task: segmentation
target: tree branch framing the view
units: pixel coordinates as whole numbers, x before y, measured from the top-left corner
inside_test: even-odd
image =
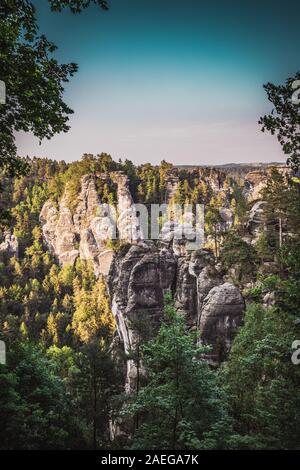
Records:
[[[0,79],[6,84],[6,104],[0,106],[0,170],[11,176],[23,175],[27,168],[26,163],[17,157],[17,149],[15,143],[15,133],[19,131],[32,132],[39,140],[52,138],[56,134],[69,131],[68,120],[73,111],[63,100],[64,86],[77,71],[78,67],[76,63],[60,64],[53,55],[57,47],[43,35],[39,35],[39,30],[36,18],[36,10],[32,2],[28,0],[2,0],[0,11]],[[68,0],[64,1],[54,0],[49,0],[51,10],[59,12],[68,7],[72,13],[79,13],[94,3],[104,10],[108,10],[108,3],[103,0]]]

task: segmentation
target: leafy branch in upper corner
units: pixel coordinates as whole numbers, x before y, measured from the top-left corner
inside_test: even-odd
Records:
[[[65,8],[70,8],[71,12],[74,13],[79,13],[93,4],[97,5],[104,10],[108,10],[108,1],[106,0],[49,0],[49,1],[51,5],[51,9],[54,11],[61,11]]]
[[[61,64],[52,56],[57,47],[43,35],[39,35],[35,6],[28,0],[2,0],[0,14],[0,43],[1,47],[0,60],[1,80],[5,82],[6,88],[6,104],[0,106],[0,170],[4,171],[11,176],[25,174],[27,167],[25,161],[17,158],[17,150],[15,142],[15,132],[21,131],[33,133],[39,140],[48,139],[61,132],[69,131],[68,118],[73,112],[63,100],[64,86],[75,73],[78,68],[75,63]],[[73,0],[67,1],[49,0],[52,10],[59,11],[66,7],[77,14],[94,2],[104,9],[108,8],[107,2],[100,0]]]
[[[297,72],[293,78],[288,78],[284,85],[275,85],[271,83],[264,84],[264,88],[267,93],[268,98],[274,107],[271,113],[260,118],[259,123],[262,127],[262,131],[268,130],[272,135],[276,134],[278,140],[284,152],[287,156],[287,163],[292,166],[295,170],[298,170],[300,166],[300,113],[299,104],[293,103],[292,96],[295,91],[292,85],[296,81],[300,79],[300,72]]]

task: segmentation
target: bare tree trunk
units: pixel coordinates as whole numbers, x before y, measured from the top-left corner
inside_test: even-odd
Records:
[[[215,249],[215,255],[217,259],[218,257],[218,250],[217,235],[217,229],[215,225],[214,235]]]
[[[177,436],[178,416],[178,405],[177,401],[178,397],[176,395],[176,403],[175,416],[173,426],[173,441],[172,450],[176,450]],[[179,373],[178,354],[178,344],[176,344],[176,362],[175,366],[176,386],[176,390],[178,393],[179,385]]]
[[[138,396],[140,388],[140,338],[138,339],[137,352],[137,377],[136,388],[136,392],[137,396]],[[135,425],[135,426],[136,431],[139,427],[139,412],[138,410],[136,414]]]
[[[282,245],[282,219],[283,218],[279,217],[279,246],[281,249]]]
[[[97,427],[96,423],[97,411],[97,392],[96,375],[95,358],[93,358],[93,449],[96,450],[97,448]]]

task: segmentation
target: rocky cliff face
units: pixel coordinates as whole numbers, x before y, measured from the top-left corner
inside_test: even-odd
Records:
[[[55,254],[62,265],[73,264],[79,256],[83,259],[92,261],[96,275],[102,274],[107,276],[113,257],[113,250],[109,248],[107,243],[115,233],[117,228],[119,232],[119,238],[124,241],[135,242],[143,237],[137,229],[138,224],[132,207],[133,201],[128,186],[127,177],[120,172],[116,172],[113,176],[118,186],[117,194],[118,198],[117,211],[113,211],[109,205],[101,203],[97,194],[94,175],[84,175],[81,182],[81,189],[74,214],[73,215],[67,204],[67,197],[66,192],[60,201],[58,209],[50,200],[45,203],[40,214],[40,220],[44,238],[50,250]]]
[[[188,327],[200,330],[199,342],[212,346],[212,352],[206,356],[212,364],[217,364],[221,358],[219,353],[221,345],[224,353],[229,351],[234,334],[241,323],[244,309],[244,302],[239,290],[233,285],[224,281],[222,276],[215,267],[213,257],[209,251],[202,250],[179,258],[172,250],[162,244],[158,246],[148,242],[144,242],[134,246],[127,246],[115,257],[108,278],[109,289],[112,301],[112,309],[117,322],[119,335],[124,345],[125,352],[129,352],[136,342],[138,337],[138,323],[142,322],[147,329],[154,332],[163,316],[163,297],[166,292],[172,292],[174,296],[176,309],[186,316]],[[135,379],[136,371],[132,361],[128,361],[126,386],[129,390]]]
[[[265,229],[264,218],[264,208],[266,203],[263,199],[263,191],[266,187],[268,179],[271,175],[273,167],[287,179],[291,174],[291,170],[287,166],[281,165],[258,169],[248,172],[244,178],[244,186],[243,193],[247,200],[252,206],[249,212],[248,217],[247,225],[249,236],[247,241],[254,244]]]
[[[264,211],[265,201],[260,200],[255,203],[252,207],[249,213],[249,217],[248,219],[247,226],[250,236],[254,238],[252,239],[256,241],[260,234],[264,229],[264,216],[263,218]]]
[[[0,253],[2,253],[6,256],[10,257],[14,256],[18,257],[19,246],[18,239],[13,235],[12,235],[10,231],[6,231],[4,234],[4,239],[2,243],[0,243]]]
[[[261,170],[254,170],[250,172],[245,175],[244,186],[244,194],[249,201],[255,201],[261,199],[261,191],[265,188],[267,181],[267,170],[259,169]]]
[[[128,353],[138,340],[139,330],[155,331],[163,314],[163,298],[165,293],[172,290],[176,272],[176,260],[172,252],[166,248],[160,249],[151,242],[142,242],[137,245],[128,245],[122,248],[118,255],[114,258],[108,278],[108,283],[112,306],[112,310],[117,323],[118,333],[123,343],[125,352]],[[128,390],[135,378],[136,372],[132,361],[128,361],[126,386]]]
[[[253,170],[247,173],[244,177],[244,194],[250,202],[254,201],[258,201],[262,199],[262,191],[266,186],[268,179],[271,175],[272,169],[276,168],[276,170],[286,177],[290,174],[291,171],[289,167],[282,165],[275,165],[271,167],[262,168]]]
[[[192,328],[197,328],[200,332],[199,342],[213,347],[207,357],[211,363],[216,364],[222,359],[220,352],[220,345],[224,354],[228,353],[231,345],[234,334],[241,323],[244,309],[244,301],[238,288],[232,284],[225,281],[219,267],[215,265],[214,256],[207,250],[200,250],[194,252],[187,257],[178,260],[177,275],[177,280],[175,293],[176,307],[186,315],[188,325]]]
[[[50,250],[55,254],[62,265],[74,263],[78,256],[92,261],[96,275],[102,274],[106,277],[111,301],[112,310],[117,322],[118,335],[127,354],[139,338],[141,326],[149,332],[156,330],[163,316],[164,293],[172,292],[177,310],[186,316],[188,328],[200,330],[199,342],[213,346],[206,358],[215,365],[221,360],[220,349],[225,353],[229,350],[233,336],[242,319],[244,307],[244,301],[238,289],[233,285],[225,281],[210,251],[202,249],[190,252],[186,249],[185,242],[174,241],[174,233],[179,229],[178,224],[169,232],[156,241],[143,240],[143,234],[135,213],[135,207],[129,190],[127,176],[120,172],[110,175],[117,185],[117,209],[115,214],[107,205],[101,205],[96,188],[94,175],[87,175],[82,178],[81,189],[74,214],[68,207],[66,193],[57,208],[50,200],[43,205],[40,217],[44,238]],[[114,223],[124,244],[117,254],[107,247],[107,241],[112,235]],[[128,361],[126,387],[130,389],[135,379],[136,372],[132,361]],[[223,182],[216,172],[212,176],[217,191]],[[176,180],[167,182],[171,196]]]
[[[229,282],[225,282],[212,288],[204,299],[200,312],[199,327],[203,343],[214,347],[208,357],[213,363],[217,363],[222,360],[230,348],[236,331],[242,320],[242,315],[244,308],[244,301],[238,288]]]

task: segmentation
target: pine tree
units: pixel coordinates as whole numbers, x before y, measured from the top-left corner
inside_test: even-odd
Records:
[[[226,269],[235,268],[238,273],[237,277],[237,281],[240,282],[246,278],[255,276],[257,269],[257,262],[258,264],[257,254],[255,248],[250,244],[246,242],[234,232],[229,232],[225,237],[224,242],[222,246],[220,259],[222,264]]]
[[[222,448],[225,444],[224,432],[231,430],[226,409],[226,400],[216,385],[214,374],[209,368],[208,364],[199,358],[205,348],[196,346],[194,335],[186,331],[184,318],[175,311],[170,296],[166,297],[165,313],[166,317],[159,330],[157,337],[145,345],[143,349],[143,363],[145,367],[147,376],[147,384],[139,390],[138,394],[131,397],[132,403],[128,404],[124,413],[140,413],[141,423],[133,437],[132,447],[136,449],[191,449]]]
[[[7,356],[7,365],[0,365],[0,399],[1,403],[0,410],[0,449],[24,449],[28,450],[43,449],[56,449],[71,448],[80,441],[80,431],[74,418],[74,410],[73,405],[66,391],[64,383],[56,373],[54,364],[41,348],[28,342],[16,343],[9,349]]]
[[[219,251],[221,239],[222,230],[221,229],[221,225],[223,221],[218,208],[214,207],[215,206],[210,205],[207,209],[205,216],[205,224],[206,234],[213,238],[214,253],[217,258],[219,255]]]
[[[91,289],[86,289],[75,285],[75,292],[74,296],[75,310],[73,317],[72,324],[73,329],[76,335],[83,343],[87,343],[95,338],[112,337],[115,330],[115,322],[111,310],[104,280],[100,278]]]
[[[270,177],[267,182],[267,185],[262,192],[262,196],[266,203],[264,210],[264,219],[267,229],[267,235],[270,247],[271,247],[275,250],[282,247],[284,239],[284,227],[286,230],[287,214],[289,203],[289,196],[290,190],[284,179],[283,175],[277,170],[273,169]]]
[[[247,310],[245,317],[245,324],[239,331],[234,341],[229,358],[220,374],[220,381],[225,388],[230,400],[235,432],[231,441],[231,445],[236,448],[265,449],[299,449],[300,443],[300,399],[297,390],[300,384],[300,373],[299,366],[295,366],[291,361],[292,343],[298,337],[297,328],[293,316],[275,308],[264,309],[260,304],[252,304]]]

